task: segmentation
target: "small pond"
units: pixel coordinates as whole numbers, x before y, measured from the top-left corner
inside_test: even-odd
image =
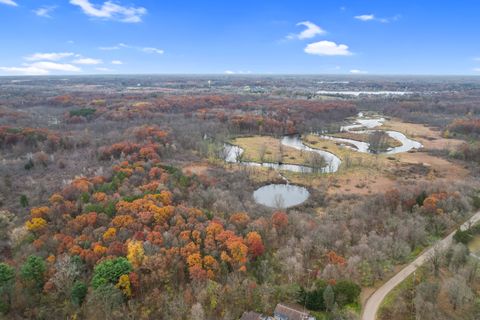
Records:
[[[310,195],[309,191],[305,188],[300,186],[285,184],[269,184],[258,189],[254,191],[253,196],[255,201],[260,204],[273,208],[287,208],[295,206],[300,204],[304,202],[308,199]]]

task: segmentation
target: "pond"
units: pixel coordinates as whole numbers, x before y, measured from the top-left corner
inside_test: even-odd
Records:
[[[282,209],[289,208],[300,204],[304,202],[309,198],[310,194],[306,188],[299,186],[287,184],[269,184],[258,189],[254,191],[253,195],[255,202],[271,208],[275,208]]]

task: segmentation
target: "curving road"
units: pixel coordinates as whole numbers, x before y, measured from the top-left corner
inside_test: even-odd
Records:
[[[362,316],[362,320],[376,320],[376,315],[380,306],[386,295],[424,263],[430,258],[436,248],[446,248],[451,244],[453,236],[456,231],[456,229],[446,237],[438,242],[432,247],[427,250],[418,257],[411,263],[386,282],[371,295],[366,302]],[[463,224],[459,227],[464,230],[479,221],[480,221],[480,211],[479,211]]]

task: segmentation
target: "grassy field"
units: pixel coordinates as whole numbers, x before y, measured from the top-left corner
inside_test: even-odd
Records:
[[[410,180],[455,179],[466,176],[467,170],[457,164],[445,159],[431,155],[425,152],[410,152],[392,155],[361,153],[339,145],[335,141],[322,139],[315,135],[308,135],[303,137],[304,144],[310,147],[331,152],[340,158],[342,162],[338,172],[334,174],[304,174],[285,171],[281,173],[292,183],[308,186],[314,188],[326,188],[329,194],[341,194],[352,193],[362,195],[371,194],[384,191],[396,186],[397,183],[409,183]],[[259,162],[272,162],[277,163],[281,159],[282,163],[304,165],[308,162],[309,152],[300,151],[290,147],[282,146],[282,154],[280,158],[280,139],[268,136],[252,136],[237,138],[231,142],[242,147],[245,151],[243,160]],[[405,123],[395,120],[388,120],[382,129],[389,129],[399,131],[404,133],[417,132],[417,136],[409,136],[421,142],[427,148],[439,148],[446,147],[449,143],[456,144],[456,140],[442,138],[439,132],[422,125]],[[249,168],[248,171],[252,180],[259,184],[279,180],[279,173],[274,170],[266,168]],[[414,171],[409,171],[412,166],[423,166],[427,168],[428,173],[424,174]],[[402,179],[398,178],[401,171]],[[246,170],[244,167],[237,170]]]
[[[368,143],[369,141],[370,134],[364,133],[341,132],[340,132],[339,133],[329,134],[329,136],[348,139],[359,141],[366,142]],[[386,137],[386,147],[390,148],[391,147],[397,147],[403,145],[399,141],[390,137]]]
[[[454,139],[450,139],[444,138],[439,130],[426,126],[422,124],[410,123],[403,122],[397,119],[391,119],[383,123],[385,124],[379,128],[385,130],[391,130],[398,131],[404,133],[408,137],[412,139],[416,140],[423,144],[426,149],[452,149],[463,143],[463,140]]]
[[[271,162],[276,163],[280,162],[291,164],[295,164],[304,165],[308,160],[309,153],[300,151],[292,148],[281,145],[280,139],[268,136],[253,136],[249,137],[241,137],[232,141],[232,143],[239,146],[244,149],[243,160],[247,161],[262,162]],[[282,155],[280,155],[280,150],[282,150]],[[261,158],[263,153],[263,159]]]
[[[334,153],[343,161],[339,171],[334,174],[305,174],[286,171],[280,173],[292,183],[319,189],[325,188],[330,193],[345,193],[368,194],[387,189],[393,185],[393,178],[389,174],[387,169],[392,166],[393,160],[388,160],[386,156],[382,156],[360,153],[344,147],[338,146],[334,141],[321,139],[313,135],[304,137],[303,142],[310,147],[320,149]],[[260,148],[265,148],[264,161],[276,162],[278,155],[280,140],[272,137],[260,136],[236,138],[232,143],[241,146],[245,151],[244,160],[260,161]],[[254,182],[260,184],[275,181],[280,179],[279,173],[274,169],[231,166],[236,170],[245,170]],[[283,162],[303,165],[308,153],[283,146],[284,152]]]
[[[351,149],[340,146],[335,141],[323,139],[315,135],[308,135],[303,138],[304,144],[310,147],[327,151],[333,153],[342,160],[341,171],[346,171],[352,169],[358,170],[362,168],[373,168],[377,169],[381,166],[389,165],[389,161],[385,155],[376,155],[365,153],[361,153]]]

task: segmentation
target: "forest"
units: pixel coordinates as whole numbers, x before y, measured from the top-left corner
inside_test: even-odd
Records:
[[[132,78],[73,77],[66,81],[28,77],[22,83],[0,77],[0,319],[239,319],[248,310],[270,317],[279,302],[303,307],[317,319],[361,319],[367,301],[375,290],[429,248],[455,230],[480,208],[480,187],[478,180],[480,117],[480,82],[472,80],[439,79],[350,79],[346,89],[385,88],[392,90],[408,87],[415,94],[398,96],[349,96],[316,92],[330,89],[328,82],[322,89],[311,77],[216,77],[207,85],[204,77],[144,77]],[[378,319],[451,319],[478,319],[480,315],[480,232],[477,225],[456,232],[449,247],[436,250],[424,265],[387,295],[380,308]],[[258,202],[257,190],[267,186],[300,186],[307,194],[306,200],[290,207],[277,195],[270,206]],[[249,85],[263,88],[256,93],[244,88]]]

